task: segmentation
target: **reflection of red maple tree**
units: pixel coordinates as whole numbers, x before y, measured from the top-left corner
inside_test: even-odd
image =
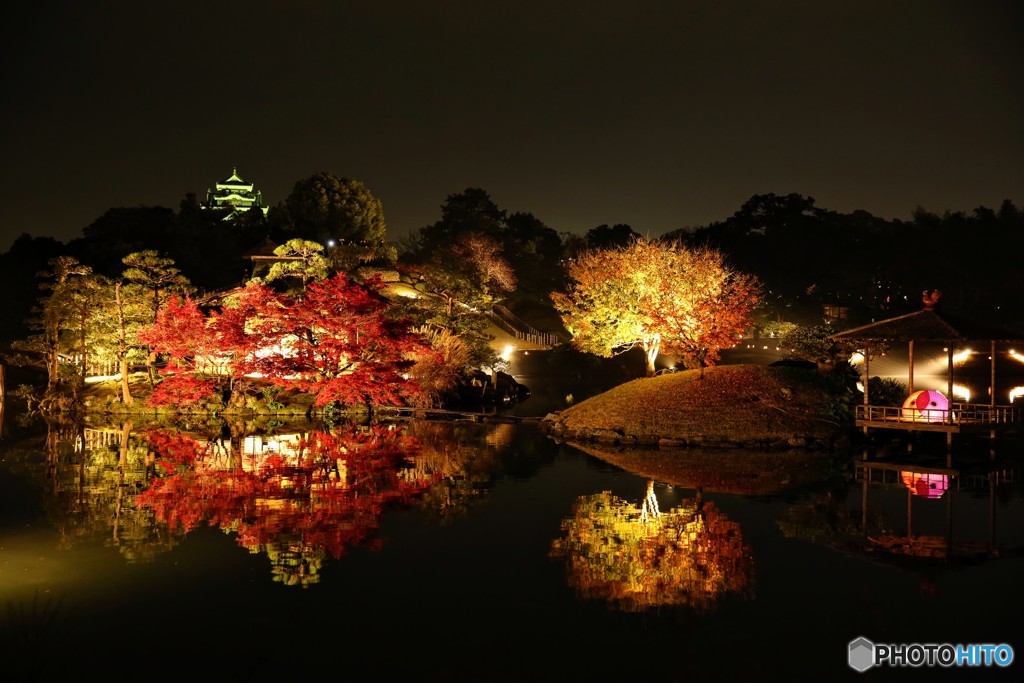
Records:
[[[337,560],[348,547],[371,543],[381,515],[388,507],[410,503],[430,486],[432,481],[401,476],[406,456],[415,445],[397,430],[377,426],[330,433],[313,431],[300,440],[295,452],[228,458],[216,457],[217,444],[163,431],[151,431],[147,439],[160,457],[156,461],[165,474],[136,497],[136,504],[153,509],[157,519],[175,531],[189,532],[203,523],[237,533],[239,545],[255,551],[285,548],[316,556],[325,553]]]

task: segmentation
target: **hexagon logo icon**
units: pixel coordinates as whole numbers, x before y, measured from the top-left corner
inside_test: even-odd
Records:
[[[863,637],[860,637],[850,642],[848,648],[848,660],[849,666],[859,672],[863,672],[872,667],[874,663],[874,643]]]

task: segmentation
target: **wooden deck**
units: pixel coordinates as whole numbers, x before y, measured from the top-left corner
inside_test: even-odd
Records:
[[[856,405],[855,425],[867,429],[888,429],[906,431],[940,432],[948,435],[987,431],[991,433],[1021,428],[1024,417],[1024,410],[1018,406],[997,406],[960,403],[953,403],[950,410],[917,410],[891,406]]]

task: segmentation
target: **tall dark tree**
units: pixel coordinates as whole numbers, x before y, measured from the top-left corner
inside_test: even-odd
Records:
[[[122,259],[130,253],[146,250],[154,250],[169,254],[183,242],[179,229],[177,217],[173,210],[163,207],[141,206],[111,208],[83,230],[83,236],[68,243],[68,251],[82,262],[90,265],[97,273],[110,277],[118,277],[123,267]]]
[[[559,234],[530,213],[516,212],[508,216],[506,235],[506,256],[519,281],[517,290],[520,295],[546,296],[548,292],[561,289],[565,283],[561,262],[562,256],[562,243]]]
[[[494,203],[487,192],[479,188],[468,188],[462,192],[449,195],[441,208],[441,219],[433,224],[420,228],[419,235],[420,251],[428,254],[441,247],[448,247],[458,243],[463,236],[469,233],[481,234],[504,242],[506,213]]]
[[[177,233],[179,238],[174,244],[163,250],[189,278],[194,285],[207,291],[223,290],[244,282],[252,265],[245,259],[244,254],[267,237],[269,229],[268,222],[261,209],[255,208],[226,220],[223,212],[204,208],[198,203],[194,194],[190,194],[181,202],[177,218]]]
[[[13,348],[26,354],[28,361],[44,368],[47,374],[47,398],[55,398],[59,392],[62,379],[61,372],[62,368],[61,355],[75,353],[78,336],[71,334],[78,313],[74,296],[80,285],[77,281],[91,275],[91,269],[71,256],[61,255],[48,261],[48,269],[39,273],[39,288],[45,293],[40,296],[38,306],[34,309],[36,316],[30,320],[30,327],[37,331],[26,339],[14,342]]]
[[[272,223],[277,232],[275,238],[279,243],[295,237],[322,243],[326,246],[330,242],[363,245],[373,248],[383,245],[386,240],[386,226],[382,204],[360,180],[340,177],[328,172],[318,172],[296,183],[282,207],[275,211]]]
[[[38,291],[25,284],[34,282],[38,273],[47,269],[49,260],[65,253],[65,245],[55,239],[47,237],[34,237],[24,232],[13,243],[8,251],[0,255],[0,291],[4,292],[3,305],[0,305],[0,347],[27,336],[30,330],[28,321],[37,302]]]

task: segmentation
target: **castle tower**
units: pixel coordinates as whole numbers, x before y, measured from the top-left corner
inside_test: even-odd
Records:
[[[232,209],[225,215],[224,220],[231,220],[253,208],[260,208],[265,217],[269,209],[263,205],[261,191],[255,190],[253,184],[245,182],[237,173],[237,169],[233,168],[231,176],[223,181],[217,182],[213,188],[208,189],[206,200],[202,205],[205,209],[215,210]]]

